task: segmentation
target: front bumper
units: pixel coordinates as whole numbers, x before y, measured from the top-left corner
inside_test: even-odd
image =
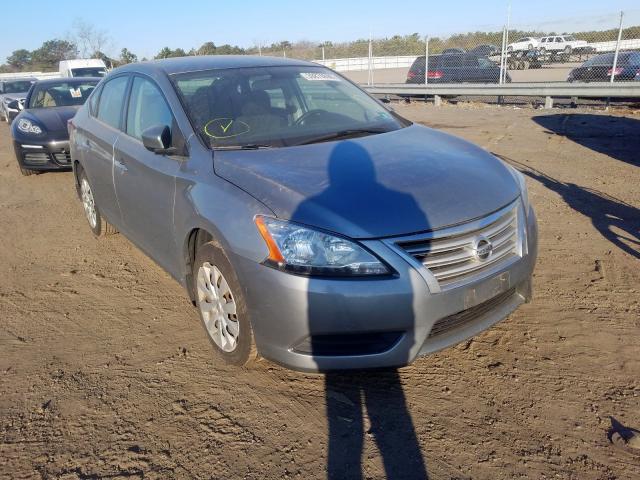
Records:
[[[14,140],[14,149],[17,160],[21,167],[26,169],[43,171],[54,170],[67,170],[71,168],[71,157],[68,140],[51,141],[33,140],[24,141]]]
[[[526,227],[528,247],[526,254],[496,270],[489,276],[456,288],[434,293],[420,269],[383,241],[362,242],[391,265],[398,275],[374,279],[327,279],[296,276],[261,265],[238,256],[232,258],[247,300],[248,308],[259,353],[264,357],[293,369],[313,372],[334,370],[397,367],[409,364],[418,356],[438,351],[479,333],[505,318],[519,306],[531,299],[531,279],[537,255],[537,227],[535,215],[531,209]]]

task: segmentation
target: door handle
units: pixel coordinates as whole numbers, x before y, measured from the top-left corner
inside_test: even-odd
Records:
[[[122,171],[127,171],[126,163],[125,163],[124,159],[120,158],[118,159],[114,159],[115,165]]]

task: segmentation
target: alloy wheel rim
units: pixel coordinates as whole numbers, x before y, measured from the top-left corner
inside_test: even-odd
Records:
[[[234,351],[238,345],[239,331],[236,303],[228,283],[225,278],[217,267],[206,262],[198,269],[197,287],[198,303],[207,332],[215,344],[223,351],[229,353]]]
[[[92,228],[95,228],[97,224],[97,217],[93,195],[90,187],[86,178],[83,178],[81,184],[81,194],[83,206],[87,220]]]

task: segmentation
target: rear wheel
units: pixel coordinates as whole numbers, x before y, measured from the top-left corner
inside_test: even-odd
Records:
[[[81,169],[79,177],[81,199],[86,218],[91,229],[95,236],[105,236],[105,235],[117,233],[117,229],[106,221],[101,215],[95,201],[91,187],[85,173]]]
[[[235,272],[223,250],[214,242],[208,242],[198,248],[193,268],[193,290],[196,295],[196,303],[203,326],[214,349],[216,356],[228,364],[239,366],[249,366],[258,358],[257,350],[244,296]]]

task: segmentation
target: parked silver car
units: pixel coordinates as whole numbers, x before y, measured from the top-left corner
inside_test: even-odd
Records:
[[[476,334],[498,322],[531,297],[531,277],[537,252],[537,227],[522,174],[483,150],[458,138],[406,121],[334,71],[309,62],[263,57],[186,57],[128,65],[110,72],[69,124],[71,152],[78,192],[91,228],[97,236],[118,229],[183,285],[198,308],[205,329],[220,359],[242,366],[261,356],[295,369],[314,371],[406,365],[419,355],[439,350]]]
[[[0,79],[0,116],[9,124],[20,112],[24,106],[24,102],[31,85],[37,81],[37,78],[27,77],[20,78],[6,78]]]

